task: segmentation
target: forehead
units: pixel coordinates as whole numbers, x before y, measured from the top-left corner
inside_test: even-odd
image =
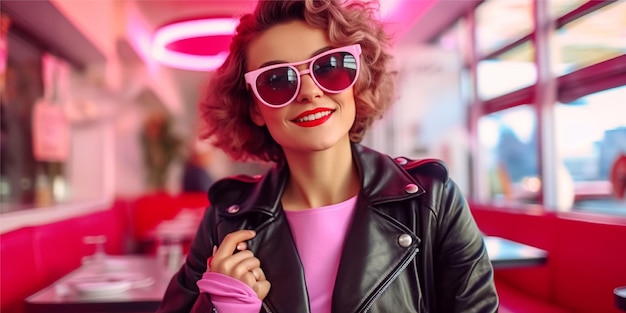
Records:
[[[268,29],[262,33],[250,43],[247,58],[247,71],[259,68],[262,64],[273,61],[288,62],[295,62],[305,60],[311,57],[314,52],[322,48],[330,46],[330,42],[325,31],[321,29],[315,28],[302,21],[292,21],[276,25]]]

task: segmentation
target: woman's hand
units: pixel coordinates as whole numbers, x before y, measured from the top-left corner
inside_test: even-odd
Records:
[[[255,237],[256,233],[251,230],[240,230],[226,235],[218,249],[214,248],[213,255],[208,261],[207,267],[211,272],[215,272],[227,275],[241,281],[251,287],[255,292],[261,301],[267,296],[271,286],[270,282],[266,280],[265,274],[260,267],[260,261],[251,251],[247,249],[246,241]]]

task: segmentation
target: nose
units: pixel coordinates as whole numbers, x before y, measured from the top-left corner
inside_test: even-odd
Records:
[[[304,70],[299,72],[301,82],[300,85],[300,89],[298,94],[295,100],[302,103],[310,102],[314,101],[312,100],[320,97],[323,95],[323,91],[317,85],[314,81],[309,70]]]

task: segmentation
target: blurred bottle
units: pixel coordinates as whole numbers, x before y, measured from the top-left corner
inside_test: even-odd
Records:
[[[53,200],[52,187],[48,176],[42,173],[37,175],[35,186],[35,200],[36,206],[40,207],[44,207],[52,205],[54,201]]]
[[[104,245],[107,241],[107,237],[103,235],[98,235],[94,236],[87,236],[83,237],[83,243],[90,245],[94,245],[94,254],[86,256],[82,258],[82,265],[104,265],[105,260],[107,256],[106,254]]]
[[[163,266],[169,271],[177,271],[182,264],[184,257],[184,253],[183,244],[181,240],[175,236],[163,236],[159,238],[157,250],[157,259],[159,263]]]

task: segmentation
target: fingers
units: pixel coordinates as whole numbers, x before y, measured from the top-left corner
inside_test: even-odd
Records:
[[[207,271],[211,271],[212,263],[212,261],[217,249],[217,246],[215,245],[214,244],[211,256],[207,259]]]
[[[256,233],[251,230],[240,230],[228,234],[224,239],[218,248],[214,255],[214,258],[225,258],[233,254],[236,249],[241,250],[239,251],[247,249],[247,244],[244,242],[255,237]],[[242,243],[246,246],[240,244]]]
[[[250,230],[240,230],[226,235],[219,247],[213,247],[213,255],[207,261],[207,270],[224,274],[239,280],[252,288],[262,301],[267,295],[271,286],[260,266],[261,266],[260,260],[254,256],[253,252],[247,249],[247,245],[246,241],[255,237],[256,233]]]
[[[268,294],[271,287],[271,283],[269,281],[265,280],[264,281],[260,281],[255,283],[252,287],[252,288],[255,292],[260,300],[263,301],[264,299],[267,295]]]
[[[246,250],[235,254],[225,259],[221,260],[217,263],[217,259],[214,259],[213,264],[214,271],[222,272],[223,273],[236,278],[242,276],[251,270],[260,266],[260,262],[254,255],[250,250]]]
[[[266,280],[264,272],[261,268],[255,268],[248,272],[248,281],[251,281],[251,277],[256,280],[251,284],[249,285],[257,295],[258,298],[262,301],[268,294],[271,287],[271,283]]]
[[[259,267],[252,269],[251,271],[257,282],[258,281],[262,281],[266,280],[265,274],[264,274],[263,270]]]
[[[254,286],[257,282],[257,281],[251,271],[246,271],[248,272],[243,273],[239,280],[243,282],[252,288],[254,288]]]

